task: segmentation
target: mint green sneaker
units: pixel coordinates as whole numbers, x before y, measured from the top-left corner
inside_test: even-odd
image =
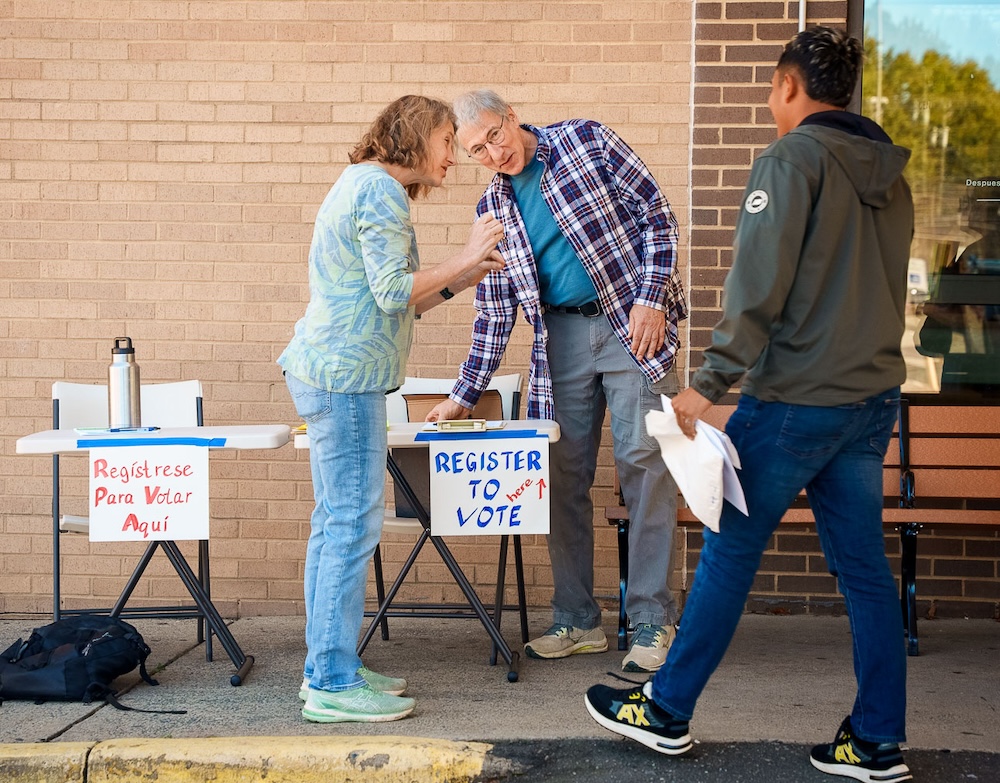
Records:
[[[405,679],[386,676],[368,669],[362,665],[357,672],[372,689],[393,696],[401,696],[406,690],[408,685]],[[300,700],[306,701],[308,696],[309,682],[308,678],[303,678],[299,693]]]
[[[333,692],[310,689],[302,713],[303,718],[308,721],[322,723],[349,722],[363,722],[367,723],[395,721],[408,715],[414,710],[415,702],[412,698],[389,695],[375,690],[367,683],[361,687],[339,692]]]
[[[372,689],[393,696],[402,696],[407,688],[407,682],[405,679],[392,677],[381,674],[362,666],[358,669],[358,673]]]

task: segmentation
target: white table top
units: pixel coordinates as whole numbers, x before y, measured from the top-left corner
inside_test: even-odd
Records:
[[[416,440],[417,435],[424,432],[424,422],[410,422],[406,423],[391,423],[387,431],[388,443],[389,448],[410,447],[429,447],[430,440]],[[508,420],[503,428],[499,430],[489,430],[490,434],[500,438],[504,432],[535,431],[539,435],[546,435],[551,443],[560,439],[560,432],[559,425],[553,420],[539,420]],[[307,433],[297,433],[294,437],[294,448],[309,448],[309,438]],[[476,438],[479,433],[462,433],[471,439]]]
[[[244,425],[165,428],[150,432],[104,433],[80,433],[73,429],[48,430],[34,433],[16,440],[16,454],[45,454],[86,451],[93,447],[105,445],[164,445],[173,443],[208,446],[214,448],[239,449],[266,449],[277,448],[290,441],[290,429],[288,425],[269,424],[265,425]]]

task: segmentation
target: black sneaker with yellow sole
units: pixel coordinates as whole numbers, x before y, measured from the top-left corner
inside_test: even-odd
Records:
[[[848,716],[841,725],[833,743],[815,746],[810,753],[810,761],[814,767],[828,774],[851,778],[866,783],[897,783],[913,780],[897,743],[876,743],[863,740],[855,736]]]
[[[693,745],[689,732],[689,722],[685,719],[675,718],[669,713],[656,706],[651,697],[651,682],[625,690],[617,690],[601,685],[591,686],[584,699],[590,715],[603,727],[613,732],[637,741],[658,752],[669,755],[680,755],[690,751]]]

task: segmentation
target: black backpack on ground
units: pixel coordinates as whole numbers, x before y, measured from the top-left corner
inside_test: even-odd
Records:
[[[151,651],[138,631],[131,625],[117,618],[97,615],[81,615],[67,618],[36,629],[27,641],[20,639],[0,655],[0,699],[43,701],[80,701],[88,703],[97,698],[125,710],[117,701],[110,684],[119,676],[133,671],[138,665],[142,679],[151,685],[159,684],[147,672],[145,662]]]

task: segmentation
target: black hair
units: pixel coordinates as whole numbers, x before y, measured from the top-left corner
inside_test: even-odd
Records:
[[[806,94],[813,100],[843,108],[849,104],[856,86],[863,57],[863,44],[840,29],[822,26],[816,26],[799,33],[787,44],[777,63],[777,70],[782,71],[792,68],[797,70],[802,79]]]

